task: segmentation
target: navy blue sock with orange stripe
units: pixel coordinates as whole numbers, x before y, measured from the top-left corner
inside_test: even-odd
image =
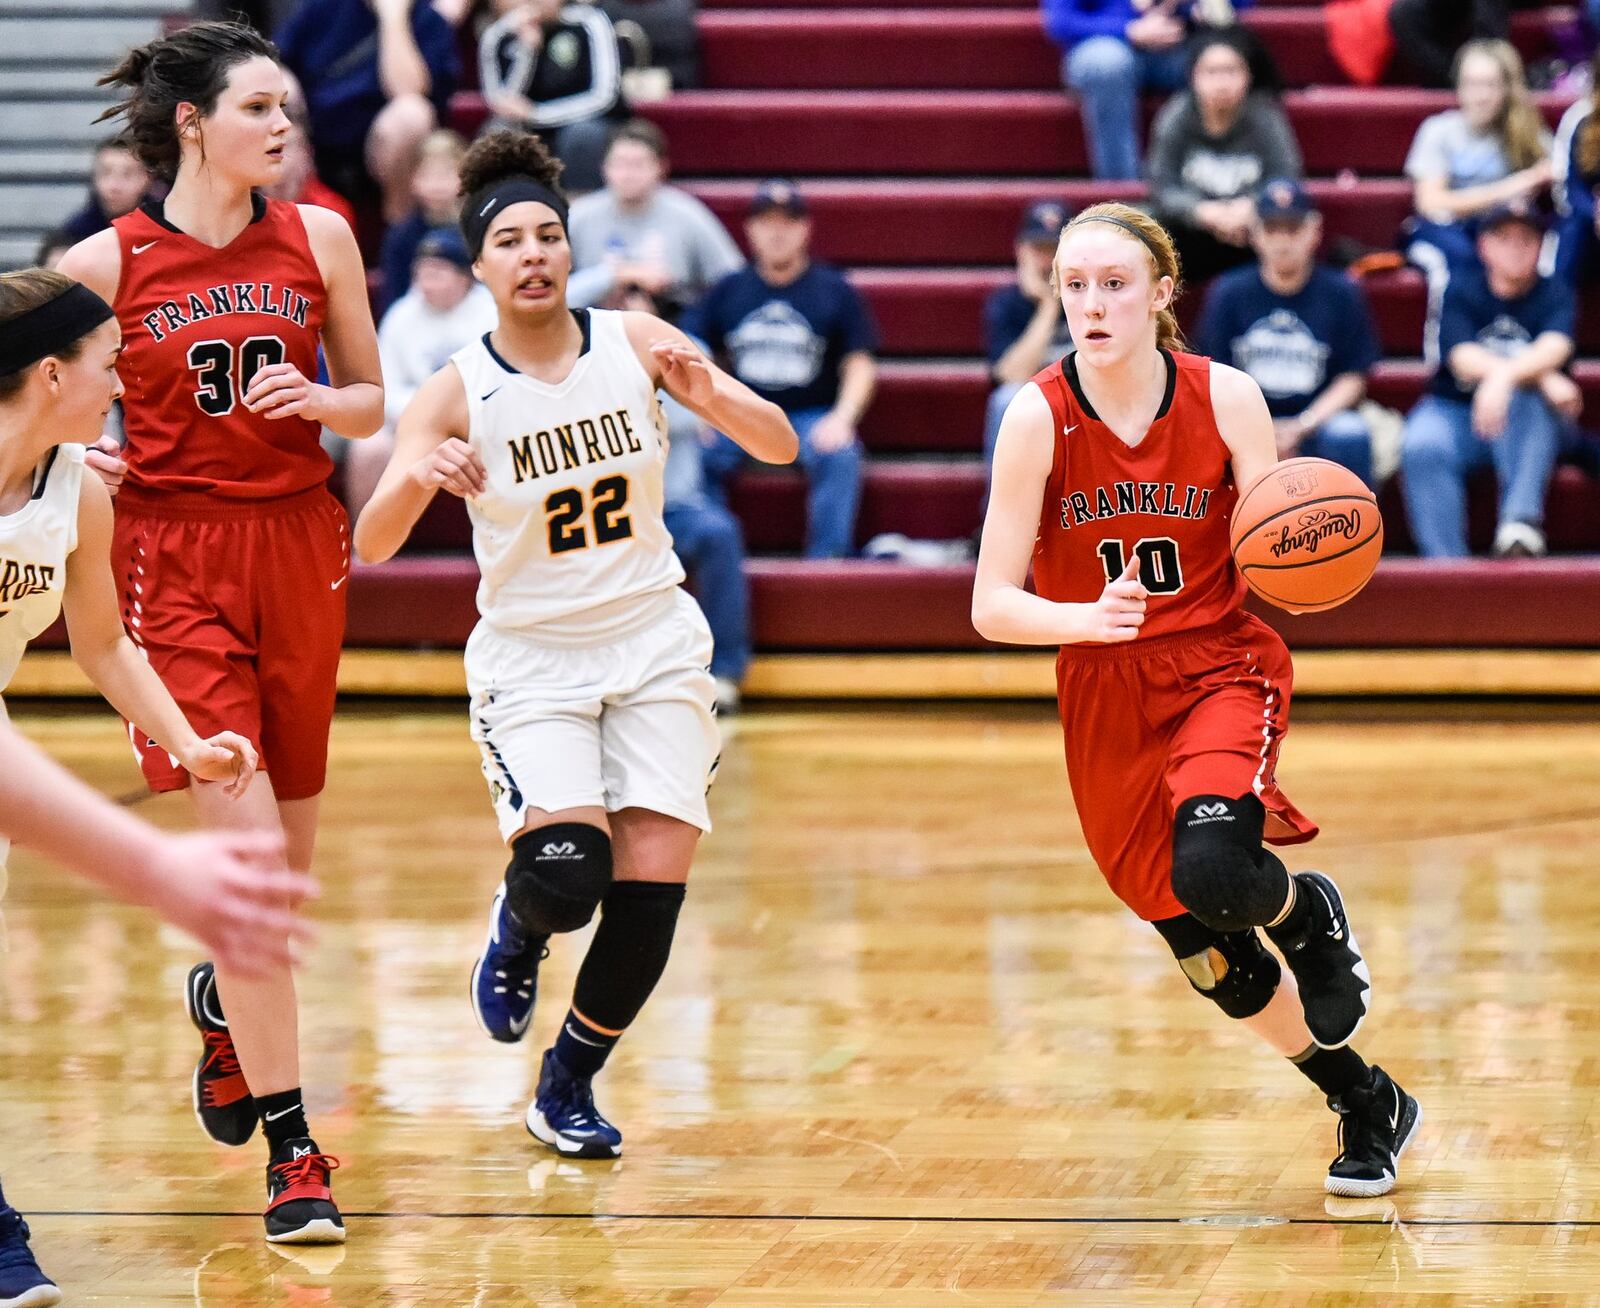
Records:
[[[682,884],[620,880],[611,886],[602,902],[601,919],[577,977],[572,1003],[554,1047],[557,1060],[575,1077],[590,1078],[600,1071],[625,1029],[633,1022],[665,970],[686,888]]]

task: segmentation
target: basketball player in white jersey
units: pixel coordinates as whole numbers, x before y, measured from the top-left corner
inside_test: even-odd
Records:
[[[229,732],[201,741],[124,632],[109,559],[112,514],[109,494],[97,476],[84,476],[84,444],[95,440],[122,387],[116,371],[121,336],[112,308],[93,292],[59,273],[30,270],[0,275],[0,691],[11,682],[27,645],[65,609],[75,658],[111,704],[199,775],[239,794],[249,783],[258,761],[248,741]],[[306,927],[284,906],[314,889],[309,879],[286,871],[282,838],[244,833],[170,837],[121,812],[45,759],[8,729],[0,701],[0,891],[11,834],[54,857],[123,898],[148,905],[249,975],[284,964]],[[41,1308],[59,1301],[60,1291],[39,1268],[28,1246],[28,1226],[0,1194],[0,1305]]]
[[[696,842],[710,828],[706,797],[719,752],[709,629],[696,603],[679,587],[684,575],[662,519],[666,426],[656,394],[660,387],[763,461],[789,463],[799,443],[784,414],[707,360],[681,332],[647,313],[567,309],[565,294],[572,261],[558,164],[532,134],[500,131],[478,140],[462,163],[463,229],[478,275],[497,300],[498,326],[425,383],[399,422],[394,456],[354,531],[355,551],[368,562],[391,557],[439,488],[466,499],[481,573],[479,623],[465,652],[472,723],[510,862],[492,908],[488,943],[473,972],[471,994],[479,1022],[496,1041],[518,1042],[532,1019],[538,966],[550,935],[581,929],[599,908],[601,917],[555,1045],[545,1053],[526,1125],[534,1136],[565,1157],[611,1158],[620,1155],[622,1134],[595,1109],[590,1083],[664,971]]]

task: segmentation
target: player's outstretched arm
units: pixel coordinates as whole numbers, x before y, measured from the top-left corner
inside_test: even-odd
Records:
[[[0,719],[0,832],[56,861],[120,899],[152,908],[165,920],[194,936],[218,965],[255,976],[293,962],[295,942],[310,939],[312,927],[290,907],[317,894],[315,881],[287,869],[281,836],[260,832],[169,836],[114,805],[66,771]]]
[[[439,489],[469,499],[486,489],[488,474],[478,454],[468,445],[469,413],[461,375],[451,363],[424,382],[398,422],[393,453],[370,500],[363,509],[354,528],[353,542],[357,557],[368,564],[390,559],[401,547]]]
[[[682,404],[755,457],[770,464],[790,464],[798,455],[799,439],[781,408],[766,400],[710,360],[681,330],[648,313],[626,312],[625,321],[629,339],[650,377]]]
[[[1048,402],[1036,385],[1028,384],[1014,397],[1003,419],[996,446],[989,499],[976,573],[972,606],[972,625],[986,639],[1005,643],[1051,645],[1088,641],[1119,642],[1135,639],[1143,622],[1147,594],[1138,581],[1137,556],[1121,576],[1108,584],[1097,602],[1059,603],[1028,592],[1025,587],[1039,526],[1042,501],[1054,456],[1054,419]]]
[[[109,491],[96,476],[83,476],[80,488],[77,547],[68,558],[63,604],[74,659],[105,698],[125,719],[135,723],[193,774],[203,780],[222,783],[226,794],[237,797],[248,787],[258,764],[256,751],[247,739],[229,731],[201,740],[160,679],[123,630],[110,560],[112,513]]]
[[[1210,375],[1212,404],[1219,432],[1230,452],[1234,483],[1241,493],[1279,462],[1274,422],[1260,388],[1250,376],[1232,367],[1212,362]]]

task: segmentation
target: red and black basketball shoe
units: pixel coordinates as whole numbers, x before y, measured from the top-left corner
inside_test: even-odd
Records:
[[[234,1045],[217,995],[212,962],[201,962],[189,972],[185,994],[186,1008],[192,1021],[201,1034],[204,1048],[194,1073],[192,1087],[195,1114],[204,1132],[216,1142],[233,1147],[245,1145],[254,1131],[260,1116],[238,1061]]]
[[[267,1167],[268,1202],[264,1215],[266,1238],[269,1242],[285,1244],[341,1244],[347,1238],[344,1225],[331,1193],[331,1171],[339,1166],[338,1159],[321,1153],[311,1137],[286,1140],[273,1155]]]

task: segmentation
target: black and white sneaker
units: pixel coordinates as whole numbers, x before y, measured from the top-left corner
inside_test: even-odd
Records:
[[[1378,1065],[1372,1065],[1367,1083],[1327,1099],[1329,1107],[1339,1114],[1338,1139],[1340,1151],[1329,1169],[1324,1188],[1332,1195],[1368,1198],[1386,1194],[1396,1185],[1399,1159],[1413,1140],[1424,1115],[1418,1101],[1396,1084]]]
[[[1307,1025],[1314,1042],[1323,1049],[1338,1049],[1350,1043],[1368,1014],[1371,985],[1370,971],[1349,925],[1340,893],[1331,879],[1317,871],[1296,873],[1294,879],[1310,910],[1305,928],[1297,934],[1287,934],[1280,928],[1267,928],[1268,935],[1283,955],[1298,984]]]

